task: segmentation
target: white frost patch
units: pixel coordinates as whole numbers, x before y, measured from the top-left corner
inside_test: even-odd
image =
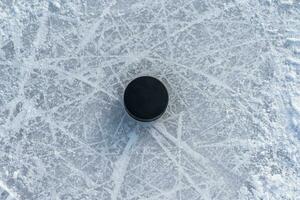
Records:
[[[280,1],[282,4],[291,5],[294,3],[294,0],[282,0]]]
[[[255,195],[263,199],[282,199],[283,196],[287,198],[288,199],[293,199],[293,197],[297,196],[297,191],[293,191],[292,189],[295,185],[293,184],[295,184],[291,179],[290,182],[289,182],[284,179],[289,179],[285,177],[281,177],[283,176],[278,174],[274,175],[265,174],[265,176],[258,176],[256,175],[252,177],[253,179],[253,184],[257,192]]]
[[[56,1],[52,1],[52,4],[56,7],[60,9],[61,7],[61,3],[60,5],[59,1],[55,0]]]
[[[1,188],[6,191],[9,195],[15,199],[18,199],[16,200],[20,199],[18,194],[16,193],[7,186],[4,182],[0,180],[0,188]]]
[[[115,186],[111,195],[111,199],[114,200],[118,199],[117,198],[124,179],[124,177],[126,173],[127,167],[129,163],[130,159],[130,155],[132,147],[136,142],[138,138],[138,137],[134,129],[133,132],[131,132],[129,140],[121,156],[117,162],[115,164],[114,171],[112,175],[112,179],[115,185]]]
[[[295,96],[297,97],[292,97],[291,100],[292,105],[295,110],[299,113],[300,113],[300,96]]]

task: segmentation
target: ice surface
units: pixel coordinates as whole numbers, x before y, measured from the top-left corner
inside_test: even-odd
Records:
[[[147,200],[274,199],[295,200],[300,197],[300,114],[299,109],[300,83],[300,1],[244,0],[209,1],[201,0],[111,0],[56,0],[52,1],[24,0],[17,1],[1,0],[0,5],[0,199],[45,200],[50,199]],[[164,116],[154,123],[142,124],[136,122],[126,115],[121,98],[126,84],[134,78],[142,75],[156,76],[165,83],[170,93],[170,104]]]

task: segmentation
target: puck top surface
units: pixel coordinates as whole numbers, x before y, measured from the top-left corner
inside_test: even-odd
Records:
[[[149,122],[158,119],[165,111],[167,107],[168,101],[168,93],[166,88],[161,81],[153,77],[147,76],[143,76],[135,79],[129,83],[125,90],[124,97],[124,102],[126,110],[130,116],[139,121]]]

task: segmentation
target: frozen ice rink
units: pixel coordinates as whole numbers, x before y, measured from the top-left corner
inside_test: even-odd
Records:
[[[213,200],[300,200],[300,0],[115,0],[0,0],[0,200]],[[123,105],[123,93],[126,86],[132,79],[144,75],[155,76],[169,88],[170,100],[166,113],[157,121],[150,123],[137,123],[126,114]]]

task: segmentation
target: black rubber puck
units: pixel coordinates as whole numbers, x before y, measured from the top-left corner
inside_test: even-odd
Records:
[[[146,122],[154,121],[155,120],[162,116],[166,109],[168,104],[168,99],[169,99],[167,90],[163,83],[157,79],[153,77],[147,76],[143,76],[135,79],[129,83],[125,90],[124,97],[124,102],[125,108],[128,114],[135,119],[139,121]]]

